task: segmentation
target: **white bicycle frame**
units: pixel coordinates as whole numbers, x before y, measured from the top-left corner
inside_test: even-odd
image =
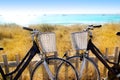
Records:
[[[53,80],[54,80],[54,77],[51,72],[45,59],[43,63],[43,64],[45,68],[45,70],[46,70],[48,74],[50,79]]]
[[[81,67],[79,71],[79,79],[81,79],[82,73],[85,67],[86,63],[86,58],[83,56]]]

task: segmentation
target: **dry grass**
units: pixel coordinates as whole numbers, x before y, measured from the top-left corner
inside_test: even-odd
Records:
[[[4,50],[2,51],[0,51],[0,55],[5,54],[7,54],[8,58],[8,60],[15,60],[14,57],[15,54],[19,54],[22,59],[26,53],[30,48],[32,45],[31,37],[29,32],[22,29],[21,26],[13,24],[6,24],[4,25],[0,25],[0,47],[4,47]],[[57,47],[58,53],[59,56],[63,56],[63,54],[66,50],[70,50],[72,49],[71,44],[70,34],[71,32],[80,31],[86,26],[84,25],[72,25],[68,26],[58,25],[50,25],[45,24],[41,25],[31,25],[30,27],[39,29],[40,30],[43,32],[55,32],[56,34]],[[105,48],[110,48],[111,51],[109,51],[110,53],[108,54],[112,54],[114,47],[120,47],[120,37],[115,35],[116,33],[116,32],[120,31],[120,24],[114,24],[110,23],[112,24],[104,24],[102,28],[97,29],[93,30],[93,41],[99,49],[103,52],[105,51]],[[1,61],[2,61],[1,57],[0,60]]]
[[[30,48],[32,45],[31,37],[29,32],[24,30],[19,26],[14,24],[6,24],[4,25],[0,25],[0,46],[3,47],[4,47],[4,51],[1,51],[0,54],[7,54],[10,60],[14,60],[13,59],[14,56],[10,56],[12,55],[19,54],[21,57],[21,59]],[[44,24],[42,25],[31,25],[30,27],[39,29],[40,31],[45,32],[54,32],[56,33],[57,49],[59,53],[60,56],[62,56],[65,51],[68,50],[72,49],[71,44],[70,34],[71,32],[80,31],[86,26],[84,25],[77,25],[79,24],[75,25],[66,26],[58,25],[52,25]],[[105,49],[106,48],[113,48],[117,46],[120,47],[120,40],[119,42],[120,37],[115,35],[117,31],[120,31],[120,24],[104,24],[102,28],[97,29],[93,30],[93,40],[97,47],[103,52]]]
[[[120,47],[120,37],[116,35],[115,36],[116,32],[120,31],[120,24],[106,24],[104,25],[103,26],[103,27],[99,29],[97,29],[93,31],[94,37],[94,42],[96,45],[102,52],[105,51],[105,48],[111,48],[110,54],[113,50],[111,49],[114,49],[116,47]]]

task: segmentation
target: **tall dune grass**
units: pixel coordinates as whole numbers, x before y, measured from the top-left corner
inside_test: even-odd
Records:
[[[10,25],[0,25],[0,46],[4,48],[4,50],[0,52],[2,54],[7,54],[8,56],[8,60],[13,60],[14,59],[14,55],[16,54],[20,54],[21,58],[22,57],[26,54],[23,54],[27,52],[26,51],[30,48],[31,42],[30,34],[26,31],[23,30],[20,26],[16,25],[16,26],[12,24],[8,24]]]
[[[30,32],[23,30],[21,26],[14,24],[3,24],[5,25],[0,25],[0,47],[2,47],[5,49],[2,51],[0,51],[0,55],[5,54],[7,54],[8,58],[8,60],[15,60],[14,58],[16,54],[19,54],[22,59],[26,53],[30,48],[32,46],[32,42]],[[63,56],[63,53],[67,50],[72,50],[71,41],[70,35],[72,32],[81,31],[87,26],[85,25],[78,25],[80,24],[66,26],[60,25],[52,25],[44,24],[40,25],[40,24],[38,25],[30,25],[31,28],[35,28],[43,32],[55,32],[56,34],[57,48],[58,52],[58,56]],[[115,47],[120,47],[120,36],[115,36],[116,32],[120,31],[120,24],[115,24],[109,23],[111,24],[104,24],[103,27],[99,28],[100,29],[95,29],[91,32],[93,32],[93,41],[98,48],[103,52],[105,51],[105,48],[110,48],[111,51],[109,51],[110,53],[108,54],[112,54],[113,51]],[[22,77],[24,77],[24,80],[28,80],[29,77],[25,77],[30,75],[28,75],[28,74]],[[0,58],[0,61],[2,61],[2,58]]]
[[[0,46],[5,48],[4,49],[4,50],[0,52],[0,54],[7,54],[10,60],[11,60],[15,59],[12,57],[15,57],[10,55],[12,55],[19,54],[21,57],[22,58],[32,45],[31,36],[30,37],[30,32],[28,31],[23,30],[21,26],[13,24],[3,24],[5,25],[0,25]],[[68,50],[72,49],[71,42],[70,34],[73,32],[84,30],[82,29],[85,28],[86,25],[77,25],[79,24],[75,25],[66,26],[60,25],[53,25],[43,24],[41,25],[31,25],[30,27],[38,29],[43,32],[54,32],[56,33],[56,37],[57,45],[58,55],[62,56],[65,51]],[[102,52],[106,49],[104,48],[113,48],[117,46],[118,47],[120,47],[120,37],[115,35],[116,33],[116,32],[120,31],[120,24],[114,24],[110,23],[112,24],[104,24],[103,27],[99,28],[100,29],[95,29],[91,32],[93,32],[93,41],[96,45]]]
[[[104,26],[100,28],[93,31],[94,39],[93,38],[94,42],[98,48],[101,48],[99,49],[103,52],[105,49],[106,48],[110,48],[111,49],[110,53],[112,53],[113,49],[116,47],[120,47],[120,36],[117,36],[116,34],[119,30],[120,32],[120,24],[104,24],[106,25],[102,25]]]

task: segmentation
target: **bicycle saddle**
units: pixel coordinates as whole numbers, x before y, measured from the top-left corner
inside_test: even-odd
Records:
[[[120,36],[120,32],[117,32],[116,35]]]
[[[3,50],[3,48],[0,48],[0,50]]]

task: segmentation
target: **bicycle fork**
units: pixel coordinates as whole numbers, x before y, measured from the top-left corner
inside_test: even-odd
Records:
[[[84,70],[86,62],[86,60],[83,56],[81,67],[79,73],[79,79],[81,79],[83,70]]]
[[[49,77],[51,80],[55,80],[55,79],[50,70],[46,61],[45,59],[43,63],[43,64],[47,73],[48,73]]]

